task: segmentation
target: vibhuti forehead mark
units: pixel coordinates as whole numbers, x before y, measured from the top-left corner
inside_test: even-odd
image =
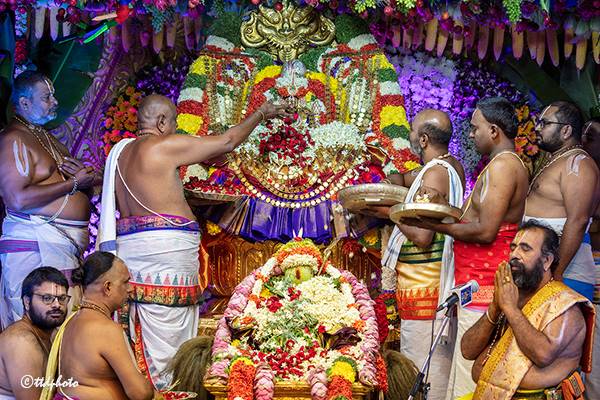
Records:
[[[28,177],[30,170],[29,158],[27,148],[24,143],[19,140],[15,140],[13,143],[13,151],[15,162],[15,166],[19,174],[23,177]]]
[[[540,115],[539,118],[539,120],[541,120],[550,107],[551,106],[547,106]]]
[[[487,195],[489,186],[489,170],[486,170],[483,177],[481,184],[480,197],[480,202],[484,201]]]

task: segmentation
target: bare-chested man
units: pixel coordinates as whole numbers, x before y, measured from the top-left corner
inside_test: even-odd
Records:
[[[382,282],[383,290],[391,290],[395,288],[399,314],[401,319],[401,352],[420,367],[427,357],[431,344],[429,340],[424,340],[422,333],[430,331],[432,322],[436,317],[436,311],[440,298],[443,300],[453,285],[452,237],[399,223],[392,233],[382,260],[384,266]],[[406,202],[412,202],[423,186],[443,197],[441,201],[460,208],[463,202],[464,170],[460,162],[449,153],[448,147],[452,134],[452,126],[448,115],[438,110],[426,109],[417,114],[411,124],[411,131],[409,136],[412,152],[419,156],[425,165],[416,176],[407,195]],[[431,386],[428,399],[441,400],[445,398],[454,343],[445,342],[439,345],[431,361],[429,379]]]
[[[133,292],[131,305],[130,332],[141,359],[137,363],[148,367],[146,371],[156,388],[161,389],[170,384],[170,377],[165,372],[167,364],[182,343],[197,335],[198,319],[198,302],[201,291],[198,281],[198,253],[200,237],[198,224],[185,198],[178,170],[180,166],[198,163],[229,152],[242,143],[260,122],[279,115],[285,115],[284,107],[265,104],[238,125],[231,128],[221,135],[199,137],[176,134],[176,108],[170,100],[163,96],[153,95],[143,99],[138,110],[139,138],[122,141],[111,150],[105,171],[100,228],[100,250],[115,251],[125,261],[132,275]],[[115,193],[121,219],[115,224]]]
[[[73,281],[83,287],[83,294],[80,309],[69,317],[57,333],[45,376],[56,381],[60,376],[61,380],[70,379],[78,384],[45,389],[40,399],[79,399],[83,400],[126,399],[144,400],[153,398],[154,393],[151,383],[137,368],[135,361],[122,327],[111,319],[112,314],[125,303],[132,289],[129,283],[130,277],[127,267],[119,258],[108,252],[96,252],[87,257],[83,266],[73,271]]]
[[[473,302],[466,308],[458,310],[458,342],[466,330],[476,322],[492,301],[494,276],[498,264],[508,256],[510,249],[510,244],[516,233],[523,216],[528,183],[528,172],[522,161],[514,152],[514,138],[517,132],[517,121],[514,108],[510,102],[503,98],[489,98],[479,102],[471,120],[471,136],[479,153],[490,156],[491,160],[487,166],[480,174],[469,198],[463,208],[463,213],[460,223],[452,224],[444,224],[427,221],[416,222],[418,226],[455,237],[454,240],[455,284],[463,284],[472,279],[478,281],[481,290],[473,295]],[[446,399],[452,400],[473,391],[474,385],[470,378],[471,363],[461,356],[459,346],[455,346],[452,368]]]
[[[595,273],[596,279],[594,291],[593,302],[596,312],[596,327],[600,326],[600,207],[598,207],[593,217],[593,221],[590,227],[589,231],[595,266]],[[591,374],[586,375],[586,387],[585,398],[589,400],[600,399],[600,329],[596,328],[595,332],[593,362],[593,366]],[[584,148],[593,159],[600,169],[600,118],[596,117],[587,121],[583,128],[582,141]]]
[[[553,103],[544,109],[536,124],[536,131],[540,148],[551,153],[550,159],[532,179],[527,199],[527,205],[524,219],[533,218],[544,221],[556,231],[561,237],[558,266],[554,272],[554,278],[563,282],[592,301],[595,279],[595,271],[589,235],[586,234],[590,223],[590,218],[594,213],[600,197],[599,172],[594,160],[583,150],[581,142],[583,120],[581,112],[574,104],[562,101]]]
[[[12,96],[16,116],[0,135],[0,194],[7,209],[0,240],[0,261],[2,265],[2,297],[0,315],[2,325],[6,326],[20,318],[23,312],[20,296],[21,283],[26,275],[35,268],[45,265],[57,266],[69,278],[71,270],[77,267],[88,242],[88,224],[90,209],[88,196],[80,191],[92,187],[96,178],[93,169],[72,158],[65,146],[45,130],[42,126],[56,117],[57,104],[52,83],[40,73],[28,71],[19,75],[15,81]]]
[[[68,281],[60,271],[51,267],[40,267],[29,273],[22,284],[22,299],[25,311],[22,319],[14,323],[0,334],[0,400],[16,399],[21,400],[38,400],[42,391],[45,371],[51,345],[51,336],[55,328],[61,325],[65,318],[69,295],[67,295]]]
[[[590,327],[595,314],[590,302],[561,282],[553,279],[554,270],[559,266],[559,240],[557,234],[543,223],[533,219],[523,224],[512,243],[509,263],[501,263],[495,276],[494,299],[486,313],[462,338],[462,353],[468,359],[476,360],[473,366],[472,374],[477,386],[473,400],[499,399],[577,398],[561,396],[561,382],[568,378],[572,385],[581,380],[576,369],[581,365],[583,371],[589,371],[592,339],[593,332],[587,331],[585,326]]]

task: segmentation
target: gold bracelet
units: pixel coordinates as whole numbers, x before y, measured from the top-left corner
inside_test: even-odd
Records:
[[[265,113],[261,110],[260,109],[256,111],[259,112],[261,115],[261,122],[262,122],[266,121],[266,117]]]
[[[485,313],[487,319],[491,324],[496,326],[497,324],[498,326],[499,321],[493,322],[490,316],[489,315],[489,308],[488,308]]]

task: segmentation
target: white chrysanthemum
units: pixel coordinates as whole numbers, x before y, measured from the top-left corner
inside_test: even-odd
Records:
[[[349,47],[354,50],[357,51],[361,49],[365,46],[369,44],[376,44],[375,38],[374,38],[372,34],[361,34],[351,39],[348,43],[348,47]]]
[[[198,164],[192,164],[194,165],[189,165],[186,170],[186,173],[182,181],[184,185],[185,184],[189,182],[191,177],[196,177],[200,180],[204,180],[208,178],[208,173],[207,169],[203,166]]]
[[[389,95],[400,95],[401,93],[400,87],[397,82],[393,82],[385,81],[380,83],[380,93],[382,96]]]
[[[282,262],[280,266],[284,271],[291,268],[302,266],[309,266],[314,269],[317,269],[319,266],[318,260],[314,256],[307,254],[293,254],[286,257]]]
[[[343,327],[352,326],[356,320],[360,319],[360,315],[358,311],[355,307],[348,307],[348,305],[353,304],[355,300],[351,294],[341,292],[335,286],[331,277],[325,276],[316,276],[309,280],[298,285],[297,288],[302,294],[302,298],[306,300],[304,307],[305,311],[324,325],[328,332],[335,331]]]
[[[223,51],[230,52],[235,48],[234,44],[228,40],[222,37],[210,35],[207,39],[205,43],[206,46],[213,46],[223,50]]]
[[[314,141],[316,148],[336,148],[349,147],[361,151],[366,151],[366,145],[356,126],[351,124],[347,124],[337,121],[335,121],[330,123],[316,127],[311,130],[311,136]]]
[[[204,92],[201,88],[197,87],[189,87],[191,88],[186,88],[181,91],[179,97],[178,102],[182,102],[188,100],[202,101],[203,96]]]

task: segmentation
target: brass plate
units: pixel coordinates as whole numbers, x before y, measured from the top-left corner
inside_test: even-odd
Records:
[[[239,200],[243,198],[243,195],[235,195],[218,193],[210,192],[204,192],[195,190],[191,190],[185,189],[185,195],[187,199],[190,204],[196,206],[207,205],[211,205],[230,202],[234,202]]]
[[[279,382],[275,384],[274,399],[281,400],[301,399],[308,400],[312,400],[311,391],[309,385],[305,383],[287,383]],[[218,380],[210,379],[204,382],[204,386],[210,393],[214,395],[216,400],[227,400],[227,385]],[[353,394],[353,399],[360,400],[365,399],[367,396],[373,389],[365,386],[359,383],[354,383],[352,388]]]
[[[409,190],[403,186],[380,183],[370,184],[363,184],[347,187],[339,191],[337,195],[339,201],[343,207],[353,212],[359,213],[366,208],[370,206],[392,206],[403,202]]]
[[[404,203],[393,206],[390,210],[390,219],[396,223],[399,223],[402,218],[417,218],[422,217],[435,219],[439,220],[443,223],[454,223],[461,219],[460,218],[462,213],[461,209],[447,205],[431,203]]]

